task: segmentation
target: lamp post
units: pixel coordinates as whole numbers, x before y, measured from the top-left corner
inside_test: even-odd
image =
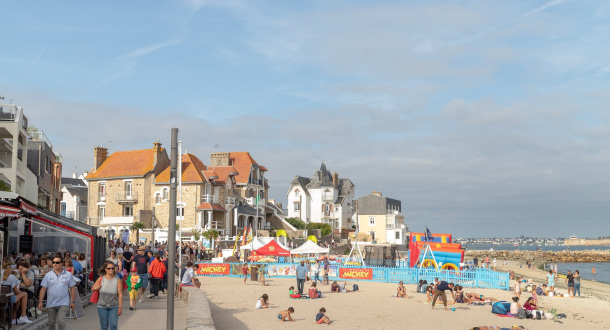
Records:
[[[176,204],[176,209],[181,211],[179,215],[180,224],[179,225],[179,263],[182,267],[182,247],[181,249],[182,241],[182,220],[184,216],[184,210],[182,206],[182,182],[181,178],[182,168],[182,152],[181,154],[182,146],[182,141],[178,141],[178,150],[177,163],[178,171],[177,169],[178,183],[179,200],[180,208]]]

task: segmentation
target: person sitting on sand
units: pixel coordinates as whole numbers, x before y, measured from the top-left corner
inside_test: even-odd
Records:
[[[255,306],[257,309],[268,308],[269,303],[268,302],[268,296],[267,294],[263,294],[257,301]]]
[[[339,284],[340,290],[340,292],[344,293],[347,292],[351,292],[351,290],[347,289],[346,282],[345,280],[344,282],[343,282]]]
[[[321,324],[325,323],[330,325],[332,322],[329,318],[329,317],[325,315],[326,310],[325,309],[323,306],[316,315],[316,322],[317,324]]]
[[[465,296],[469,299],[473,301],[488,301],[493,302],[498,301],[498,299],[493,297],[485,296],[479,294],[475,292],[469,292],[471,293],[466,293]]]
[[[512,299],[513,301],[510,306],[510,309],[509,316],[514,317],[518,317],[519,311],[520,310],[524,308],[519,304],[519,297],[513,297]]]
[[[471,303],[472,301],[468,298],[465,295],[462,289],[464,288],[460,285],[456,285],[455,288],[456,288],[455,301],[457,303]]]
[[[547,285],[545,284],[543,284],[542,287],[538,287],[536,288],[536,292],[537,296],[546,296],[547,294]]]
[[[316,285],[317,286],[315,281],[313,281],[309,289],[308,296],[309,294],[309,298],[313,299],[320,298],[321,296],[321,292],[317,289]]]
[[[425,292],[427,299],[427,303],[431,303],[431,302],[433,298],[433,287],[432,285],[428,285]],[[442,297],[441,298],[442,300]]]
[[[411,298],[407,295],[406,291],[406,289],[404,286],[402,281],[400,281],[397,290],[397,297],[400,298]]]
[[[526,310],[536,310],[538,309],[533,297],[529,297],[526,302],[523,306]]]
[[[331,292],[340,292],[340,288],[337,282],[335,280],[331,285]]]
[[[294,309],[293,307],[289,307],[287,310],[281,311],[278,313],[277,318],[283,321],[290,321],[294,322],[294,318],[293,320],[290,313],[294,313]]]

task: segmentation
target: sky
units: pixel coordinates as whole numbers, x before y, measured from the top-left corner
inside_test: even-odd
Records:
[[[285,202],[288,188],[295,175],[311,177],[324,161],[329,170],[353,181],[358,198],[380,190],[384,196],[400,200],[409,230],[452,233],[458,237],[518,236],[565,237],[574,234],[584,238],[609,234],[610,204],[610,3],[601,1],[295,1],[187,0],[179,1],[79,2],[3,2],[3,27],[0,32],[0,97],[23,108],[31,124],[43,130],[52,142],[54,151],[62,154],[64,176],[93,168],[93,147],[103,145],[113,151],[151,148],[158,139],[169,149],[171,128],[177,126],[184,148],[208,165],[210,152],[249,151],[257,162],[269,168],[270,198]]]

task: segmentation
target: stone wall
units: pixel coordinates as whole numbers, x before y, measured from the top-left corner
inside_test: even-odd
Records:
[[[182,287],[182,291],[180,293],[180,297],[187,307],[187,323],[186,330],[194,329],[209,330],[214,330],[216,329],[212,318],[211,311],[205,292],[203,290],[193,287]]]

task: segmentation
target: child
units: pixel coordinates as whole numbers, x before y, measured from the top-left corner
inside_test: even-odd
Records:
[[[290,313],[294,313],[294,308],[292,307],[287,308],[289,309],[279,312],[280,313],[276,316],[281,320],[284,321],[288,320],[294,322],[294,318],[293,320]]]
[[[402,298],[409,298],[409,297],[406,292],[406,288],[404,286],[402,281],[400,281],[397,290],[397,297]]]
[[[319,324],[325,323],[330,325],[332,322],[326,315],[325,317],[325,312],[326,312],[325,308],[321,308],[317,314],[316,317],[316,323]]]
[[[521,292],[521,285],[520,287],[521,280],[520,282],[521,278],[520,277],[516,277],[516,281],[514,289],[514,292],[517,297],[520,298]]]
[[[257,301],[257,302],[255,306],[257,309],[268,308],[269,303],[268,302],[268,296],[267,294],[263,294]]]
[[[136,310],[136,302],[139,288],[141,287],[141,280],[137,273],[137,269],[136,268],[132,268],[130,274],[127,279],[127,285],[129,293],[130,301],[130,305],[129,310]]]
[[[308,294],[309,298],[313,299],[320,298],[321,296],[321,292],[317,290],[316,284],[315,280],[310,286]]]
[[[264,285],[265,287],[265,266],[263,265],[261,265],[259,271],[258,270],[259,276],[259,281],[263,287]]]
[[[291,286],[289,289],[289,295],[293,295],[294,293],[294,286]]]
[[[339,286],[335,280],[331,285],[331,292],[340,292],[339,287]]]
[[[248,267],[247,263],[244,263],[244,264],[242,268],[242,274],[244,277],[244,284],[246,284],[246,282],[248,271]]]
[[[532,298],[535,305],[539,304],[538,303],[538,298],[537,289],[536,285],[533,285],[532,288],[532,295],[531,299]]]

